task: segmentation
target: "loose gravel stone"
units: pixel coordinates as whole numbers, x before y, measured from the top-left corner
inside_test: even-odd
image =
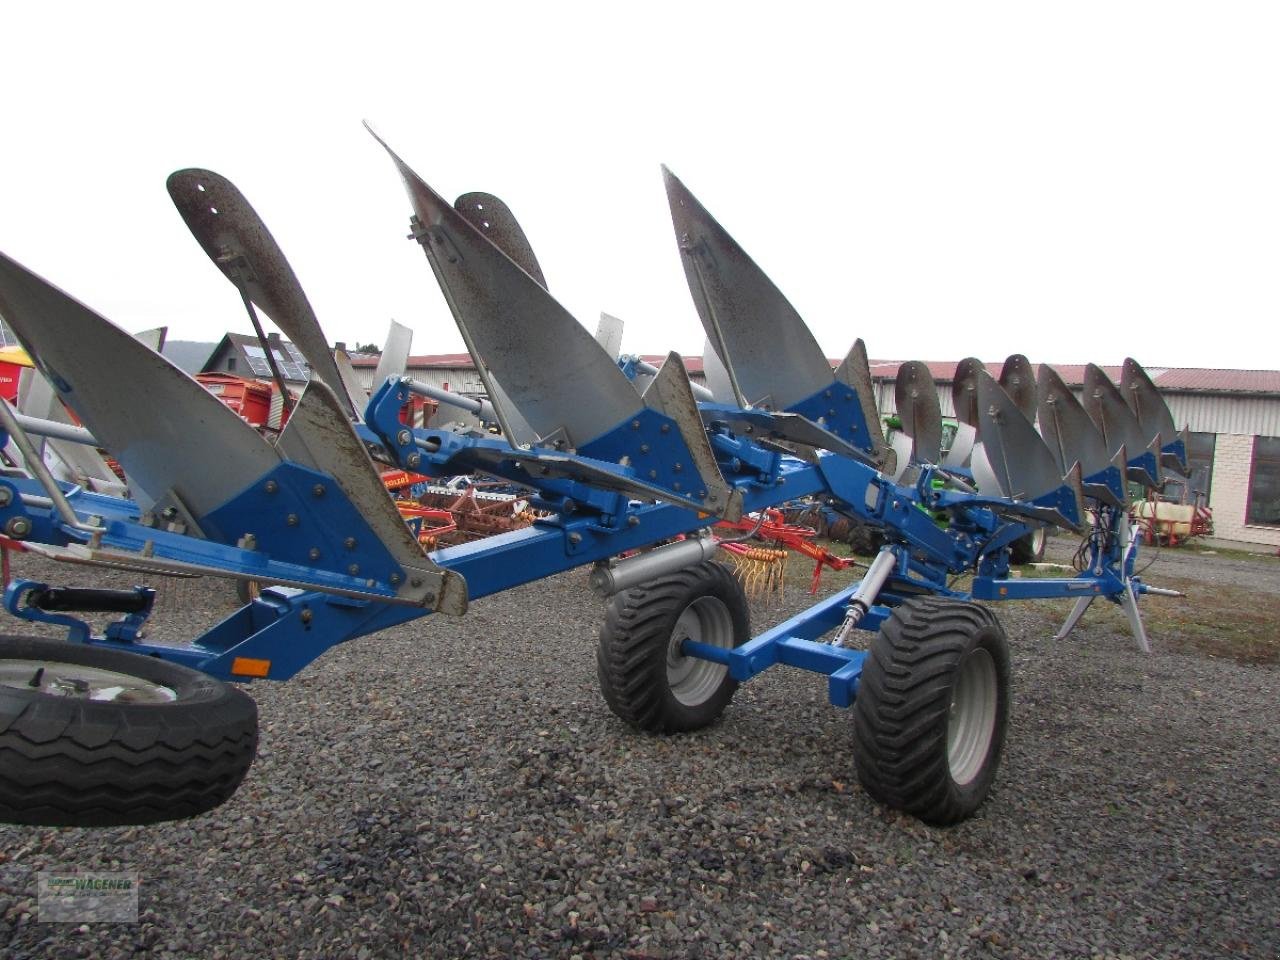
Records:
[[[934,829],[871,802],[852,770],[852,718],[827,704],[823,678],[780,667],[743,686],[722,721],[706,731],[671,739],[634,734],[610,714],[597,692],[593,646],[603,607],[578,571],[476,602],[466,618],[431,617],[345,644],[287,683],[251,685],[261,711],[261,749],[246,783],[228,804],[196,820],[150,827],[97,830],[0,827],[0,952],[9,957],[613,957],[1207,957],[1280,955],[1280,790],[1280,735],[1274,722],[1280,670],[1173,652],[1155,635],[1152,655],[1140,655],[1115,618],[1091,612],[1068,641],[1049,640],[1066,611],[1065,601],[998,605],[1015,658],[1012,725],[995,791],[975,818],[949,830]],[[53,866],[138,870],[142,879],[139,923],[79,927],[38,921],[34,875]],[[192,579],[161,599],[156,638],[187,639],[235,608],[229,583]],[[1274,561],[1184,556],[1166,549],[1146,575],[1157,584],[1161,573],[1280,592]],[[130,575],[79,571],[19,556],[17,573],[58,582],[128,586]],[[756,630],[801,609],[806,598],[789,594],[786,604],[753,605]]]

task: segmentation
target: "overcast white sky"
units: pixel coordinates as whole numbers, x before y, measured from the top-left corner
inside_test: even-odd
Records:
[[[1114,363],[1131,354],[1148,366],[1280,367],[1280,7],[1274,4],[1092,3],[1053,4],[641,4],[347,3],[340,14],[235,2],[219,4],[6,4],[0,75],[0,248],[129,330],[167,324],[172,339],[217,339],[226,329],[250,331],[235,292],[205,257],[171,205],[163,181],[178,167],[205,166],[233,179],[258,210],[291,260],[331,340],[382,342],[390,317],[415,328],[414,353],[463,349],[421,249],[405,239],[409,207],[391,163],[359,124],[367,116],[412,167],[448,198],[478,188],[505,198],[529,234],[553,293],[590,329],[602,308],[627,320],[626,351],[699,353],[703,339],[675,247],[658,164],[667,162],[785,292],[833,358],[860,335],[876,359],[1000,359],[1015,350],[1039,361]]]

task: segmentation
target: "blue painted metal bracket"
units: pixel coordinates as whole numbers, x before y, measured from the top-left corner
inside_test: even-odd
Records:
[[[812,607],[737,647],[731,649],[689,640],[683,641],[682,650],[686,654],[726,665],[734,680],[745,681],[778,663],[828,675],[828,698],[833,705],[846,708],[853,703],[866,652],[817,642],[818,638],[840,626],[844,618],[848,601],[857,588],[855,584],[819,602]],[[859,627],[876,631],[891,612],[887,607],[873,606]]]

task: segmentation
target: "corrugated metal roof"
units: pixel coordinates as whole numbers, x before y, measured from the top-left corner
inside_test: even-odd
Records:
[[[1147,371],[1156,385],[1167,392],[1186,392],[1263,394],[1280,394],[1280,371],[1206,368],[1164,368],[1148,367]],[[474,367],[468,353],[451,353],[447,354],[419,355],[410,357],[408,367],[418,369],[470,369]],[[872,359],[869,363],[873,379],[893,381],[903,361]],[[1078,386],[1083,383],[1085,364],[1050,364],[1068,385]],[[940,383],[951,383],[958,361],[925,361],[933,378]],[[682,358],[689,373],[703,373],[701,356],[687,356]],[[355,368],[376,367],[378,357],[352,357]],[[1118,365],[1105,365],[1101,367],[1113,381],[1119,383],[1122,368]],[[998,377],[1004,360],[986,362],[987,370]],[[643,360],[659,366],[666,357],[661,354],[642,355]],[[831,363],[834,369],[840,361],[832,358]]]
[[[1280,393],[1280,371],[1177,368],[1162,371],[1158,377],[1153,375],[1153,380],[1159,387],[1170,390],[1259,393]]]
[[[1147,372],[1157,386],[1168,391],[1280,394],[1280,371],[1209,368],[1168,368],[1146,367]],[[1050,364],[1068,385],[1078,386],[1083,383],[1085,364]],[[901,361],[869,360],[873,379],[895,379]],[[957,361],[927,361],[930,372],[937,382],[949,382],[953,380]],[[1122,376],[1122,366],[1103,365],[1102,369],[1117,384]],[[1004,361],[986,362],[987,370],[998,377]],[[833,367],[839,362],[832,360]]]

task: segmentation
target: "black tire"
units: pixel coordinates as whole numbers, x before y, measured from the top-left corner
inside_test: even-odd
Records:
[[[152,657],[110,649],[41,638],[0,636],[0,822],[65,826],[104,826],[151,823],[194,816],[215,808],[234,794],[254,759],[257,742],[257,707],[250,696],[205,674]],[[103,700],[48,692],[95,674],[56,671],[55,663],[110,672],[166,689],[173,700],[138,702],[123,699]],[[21,679],[27,669],[43,689],[35,689]]]
[[[1016,565],[1021,565],[1043,561],[1047,543],[1048,532],[1047,528],[1042,526],[1034,530],[1015,541],[1010,546],[1010,562]]]
[[[698,640],[736,648],[750,637],[748,605],[740,583],[728,569],[713,561],[706,561],[616,594],[608,604],[597,647],[598,675],[604,699],[614,714],[637,729],[658,733],[676,733],[701,729],[716,721],[731,701],[738,684],[728,674],[727,668],[706,661],[669,654],[684,638],[699,632]]]
[[[854,521],[851,526],[847,539],[848,544],[855,553],[862,556],[874,556],[878,553],[885,542],[885,537],[881,531],[866,524]]]
[[[1005,633],[992,611],[975,603],[935,597],[919,597],[904,602],[884,624],[870,647],[855,700],[855,760],[859,779],[872,798],[934,825],[950,825],[968,818],[980,807],[994,783],[1007,728],[1009,696],[1009,653]]]

